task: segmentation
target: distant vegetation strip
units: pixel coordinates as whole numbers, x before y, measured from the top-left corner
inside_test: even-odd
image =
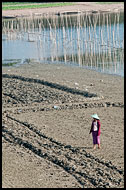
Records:
[[[20,3],[16,2],[17,3],[2,3],[2,10],[13,10],[31,8],[29,9],[36,8],[44,8],[53,7],[64,6],[73,5],[74,3],[67,2],[63,3],[37,3],[39,4],[35,3],[36,4],[30,3],[26,3],[26,1],[24,5],[24,3]]]
[[[29,4],[33,4],[34,2],[29,3],[31,2],[2,2],[2,6],[12,5],[16,5]]]

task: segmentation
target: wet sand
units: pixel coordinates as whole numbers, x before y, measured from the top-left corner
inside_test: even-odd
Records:
[[[99,73],[95,71],[69,66],[58,64],[47,64],[31,63],[15,67],[3,67],[2,70],[2,155],[2,187],[5,188],[90,188],[124,188],[124,96],[124,78],[119,76]],[[101,149],[92,150],[92,137],[89,133],[92,120],[91,115],[97,113],[101,121]],[[97,9],[95,4],[86,3],[82,8],[89,7],[85,10],[105,10],[112,9],[122,6],[116,4],[112,6],[108,5],[105,6],[97,5]],[[15,14],[24,14],[19,11],[15,12],[3,12],[2,15],[6,13],[6,15]],[[49,10],[58,11],[64,8],[50,8]],[[39,10],[47,12],[48,9]],[[79,8],[83,6],[78,4]]]

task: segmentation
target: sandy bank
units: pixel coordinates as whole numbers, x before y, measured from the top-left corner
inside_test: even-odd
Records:
[[[41,15],[56,14],[60,13],[59,14],[65,11],[65,12],[69,11],[74,12],[78,12],[78,11],[83,13],[88,12],[94,12],[95,10],[95,14],[97,12],[111,12],[124,11],[124,3],[104,4],[98,4],[94,2],[76,2],[75,5],[70,6],[58,7],[45,8],[33,9],[15,10],[6,10],[2,11],[2,16],[16,16],[14,17],[23,16],[28,16]]]

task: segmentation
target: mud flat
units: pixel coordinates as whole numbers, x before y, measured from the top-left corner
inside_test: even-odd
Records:
[[[57,188],[73,187],[80,188],[94,188],[98,187],[105,188],[119,188],[124,187],[124,98],[124,78],[119,76],[99,73],[98,72],[75,67],[58,64],[47,64],[31,63],[17,67],[3,67],[2,72],[2,132],[3,136],[2,149],[2,184],[3,188],[32,188],[38,188],[42,187]],[[91,122],[91,114],[98,113],[101,120],[101,149],[92,150],[92,137],[89,133]]]

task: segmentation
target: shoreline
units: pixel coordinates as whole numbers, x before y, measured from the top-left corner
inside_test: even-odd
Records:
[[[73,12],[78,13],[76,12],[85,13],[94,13],[94,14],[102,12],[113,12],[124,11],[124,3],[118,4],[119,3],[115,4],[99,4],[92,2],[77,2],[79,3],[75,3],[75,5],[60,7],[41,8],[36,9],[32,9],[16,10],[6,10],[2,11],[2,17],[24,17],[31,16],[54,15],[59,15],[63,13],[64,12]]]
[[[98,72],[97,71],[69,65],[42,63],[34,63],[24,64],[17,67],[2,67],[2,187],[5,188],[118,188],[124,188],[124,77],[122,76]],[[36,14],[54,14],[65,11],[80,11],[84,12],[101,11],[115,11],[123,9],[124,4],[102,5],[98,5],[92,2],[79,2],[76,6],[45,8],[33,10],[2,11],[2,16],[32,16]],[[92,120],[91,115],[97,113],[101,122],[101,149],[93,150],[92,137],[89,133]]]

